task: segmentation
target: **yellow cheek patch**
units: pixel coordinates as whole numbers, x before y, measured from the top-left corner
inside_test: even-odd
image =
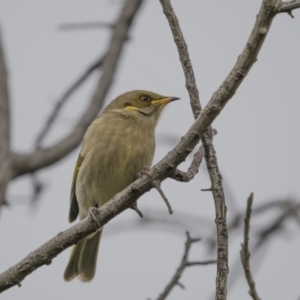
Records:
[[[125,109],[131,111],[138,111],[138,108],[137,108],[133,106],[126,106]]]

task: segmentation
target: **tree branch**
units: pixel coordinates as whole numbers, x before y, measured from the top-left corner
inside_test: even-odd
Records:
[[[249,244],[249,239],[250,223],[253,199],[253,194],[252,192],[248,199],[247,204],[246,212],[246,216],[244,220],[245,225],[244,230],[244,243],[240,245],[242,246],[242,250],[240,251],[241,259],[246,278],[250,289],[249,293],[251,296],[253,300],[260,300],[256,290],[255,283],[253,279],[250,267],[250,257],[251,255],[249,249],[248,242]]]
[[[36,171],[39,169],[46,167],[62,159],[79,145],[87,128],[96,117],[103,104],[105,98],[109,89],[112,84],[118,61],[119,61],[124,44],[128,37],[128,32],[135,16],[143,0],[127,0],[114,27],[113,33],[103,66],[102,76],[89,106],[87,110],[76,125],[71,133],[56,144],[47,148],[37,150],[29,154],[24,154],[14,153],[13,157],[14,165],[14,175],[15,177]]]
[[[196,238],[191,238],[189,234],[189,232],[186,233],[187,236],[187,240],[186,240],[184,253],[180,264],[178,268],[173,276],[171,280],[164,290],[162,294],[156,299],[159,300],[164,300],[175,286],[178,285],[183,288],[185,287],[178,281],[183,273],[184,270],[188,267],[199,265],[207,265],[214,264],[217,262],[214,260],[206,261],[200,262],[202,261],[196,262],[189,262],[188,259],[189,252],[191,247],[193,243],[200,241],[200,239]]]
[[[9,95],[7,77],[7,71],[5,61],[4,52],[2,44],[1,35],[0,38],[0,208],[5,201],[5,193],[7,185],[12,177],[10,158],[11,154],[10,149],[10,114]]]
[[[204,149],[202,145],[201,145],[196,153],[195,153],[191,164],[187,171],[187,172],[182,171],[178,169],[174,170],[176,171],[169,177],[171,178],[178,181],[183,182],[188,182],[192,180],[198,172],[199,170],[199,168],[204,156]]]
[[[292,10],[300,8],[300,0],[291,0],[293,1],[281,2],[281,3],[277,9],[277,13],[289,13],[293,18],[292,12],[291,14]]]
[[[86,218],[69,229],[59,234],[48,242],[36,250],[32,252],[24,259],[0,275],[0,292],[1,292],[19,283],[29,274],[43,265],[48,263],[66,248],[76,243],[98,229],[103,226],[113,218],[122,212],[135,202],[146,192],[153,188],[153,182],[157,180],[161,182],[171,175],[180,163],[183,162],[198,143],[200,139],[234,94],[254,63],[265,39],[274,17],[277,0],[264,0],[261,7],[251,34],[245,48],[234,67],[221,86],[213,95],[210,101],[202,111],[197,119],[177,145],[160,161],[150,170],[149,175],[137,180],[121,192],[113,197],[109,202],[99,208],[99,214],[96,214],[97,222]],[[110,64],[109,59],[105,64]]]
[[[38,149],[49,132],[51,128],[58,116],[60,111],[70,97],[86,80],[93,72],[101,67],[105,59],[105,55],[103,57],[99,59],[86,69],[86,71],[70,86],[56,103],[51,113],[45,123],[44,126],[38,135],[36,140],[35,143],[36,148]]]
[[[217,250],[217,264],[216,295],[216,299],[226,299],[227,295],[227,275],[229,270],[228,265],[228,236],[226,220],[226,206],[221,174],[218,166],[216,153],[212,142],[213,134],[210,126],[201,139],[204,150],[204,155],[211,182],[211,191],[212,191],[215,204],[217,233],[217,241],[218,245]],[[168,20],[178,51],[185,77],[187,90],[189,94],[191,106],[195,118],[196,120],[202,109],[193,69],[191,61],[189,56],[188,49],[177,18],[171,4],[170,0],[160,0],[165,14]],[[201,163],[202,157],[199,163]]]
[[[182,171],[178,169],[175,170],[173,174],[170,175],[170,179],[171,178],[180,182],[188,182],[192,180],[195,177],[199,170],[200,165],[202,162],[204,155],[204,149],[202,144],[194,155],[193,159],[190,166],[187,171],[187,172]],[[214,128],[212,134],[214,135],[213,136],[217,134],[217,132]]]

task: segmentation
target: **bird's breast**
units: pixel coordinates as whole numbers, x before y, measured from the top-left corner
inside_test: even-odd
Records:
[[[124,188],[137,179],[137,173],[142,170],[144,166],[150,167],[154,156],[155,144],[154,130],[147,130],[138,123],[129,124],[121,119],[118,123],[114,122],[114,127],[109,120],[106,122],[100,122],[91,125],[85,137],[82,151],[85,158],[83,162],[78,175],[76,192],[78,200],[80,206],[89,207],[96,204],[100,206],[109,200],[117,193],[123,190]]]

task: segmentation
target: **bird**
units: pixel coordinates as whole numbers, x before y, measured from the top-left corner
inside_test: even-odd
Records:
[[[74,170],[70,198],[69,221],[74,222],[77,217],[81,220],[89,216],[89,208],[94,207],[100,207],[110,200],[113,196],[121,191],[137,179],[138,173],[145,168],[150,168],[152,163],[155,150],[155,128],[161,113],[167,104],[181,98],[164,96],[153,92],[142,90],[134,90],[122,94],[109,103],[99,116],[89,126],[84,136],[80,152]],[[83,282],[90,282],[94,277],[96,270],[97,259],[100,240],[103,228],[92,234],[73,246],[69,260],[64,273],[64,281],[70,281],[76,277]]]

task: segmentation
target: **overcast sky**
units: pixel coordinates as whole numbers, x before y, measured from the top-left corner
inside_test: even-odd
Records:
[[[215,144],[229,202],[229,216],[238,209],[243,210],[250,192],[255,192],[255,204],[261,204],[271,199],[300,198],[299,171],[300,139],[299,135],[300,85],[300,10],[296,10],[293,19],[285,13],[276,17],[256,63],[234,97],[213,125],[218,131]],[[100,247],[97,274],[92,283],[84,284],[76,280],[66,284],[63,280],[63,274],[70,252],[69,248],[55,259],[51,265],[40,268],[22,282],[22,288],[14,287],[1,295],[2,300],[27,299],[104,299],[155,299],[171,278],[182,256],[186,230],[190,230],[192,236],[207,238],[214,233],[214,205],[211,193],[201,193],[200,188],[208,188],[210,184],[203,164],[198,176],[189,185],[167,180],[162,185],[176,213],[170,217],[165,206],[154,189],[139,200],[139,207],[147,217],[156,217],[161,220],[149,225],[140,222],[135,211],[126,211],[106,226]],[[69,31],[59,31],[57,25],[70,22],[103,21],[114,22],[122,5],[119,0],[102,0],[24,1],[0,0],[1,31],[8,66],[12,117],[12,133],[13,149],[24,152],[32,150],[35,139],[56,101],[73,81],[104,52],[111,33],[108,29]],[[128,90],[145,89],[182,98],[166,108],[157,129],[157,146],[154,163],[163,157],[189,128],[193,120],[177,50],[159,1],[149,0],[144,4],[132,30],[107,101]],[[255,0],[242,1],[238,0],[220,1],[172,0],[188,45],[196,77],[202,105],[206,104],[229,72],[243,48],[253,26],[261,1]],[[47,185],[36,209],[29,209],[31,186],[28,178],[21,178],[9,186],[8,199],[11,205],[3,210],[0,217],[0,272],[4,271],[59,232],[69,228],[68,212],[71,177],[78,153],[79,148],[59,163],[39,173],[39,178]],[[286,231],[270,244],[268,248],[256,255],[258,259],[254,273],[261,299],[299,299],[299,283],[299,229],[294,222],[290,222]],[[176,287],[168,299],[210,299],[214,293],[216,266],[206,266],[187,269],[181,280],[187,290]],[[89,102],[99,76],[95,73],[71,99],[63,111],[45,144],[50,144],[68,133]],[[248,288],[242,275],[237,277],[229,291],[229,299],[248,299]],[[230,237],[230,271],[238,261],[241,235]],[[198,260],[215,258],[215,253],[208,253],[204,242],[193,247],[192,258]],[[185,170],[189,163],[189,159],[180,167]],[[184,224],[176,223],[180,219]]]

